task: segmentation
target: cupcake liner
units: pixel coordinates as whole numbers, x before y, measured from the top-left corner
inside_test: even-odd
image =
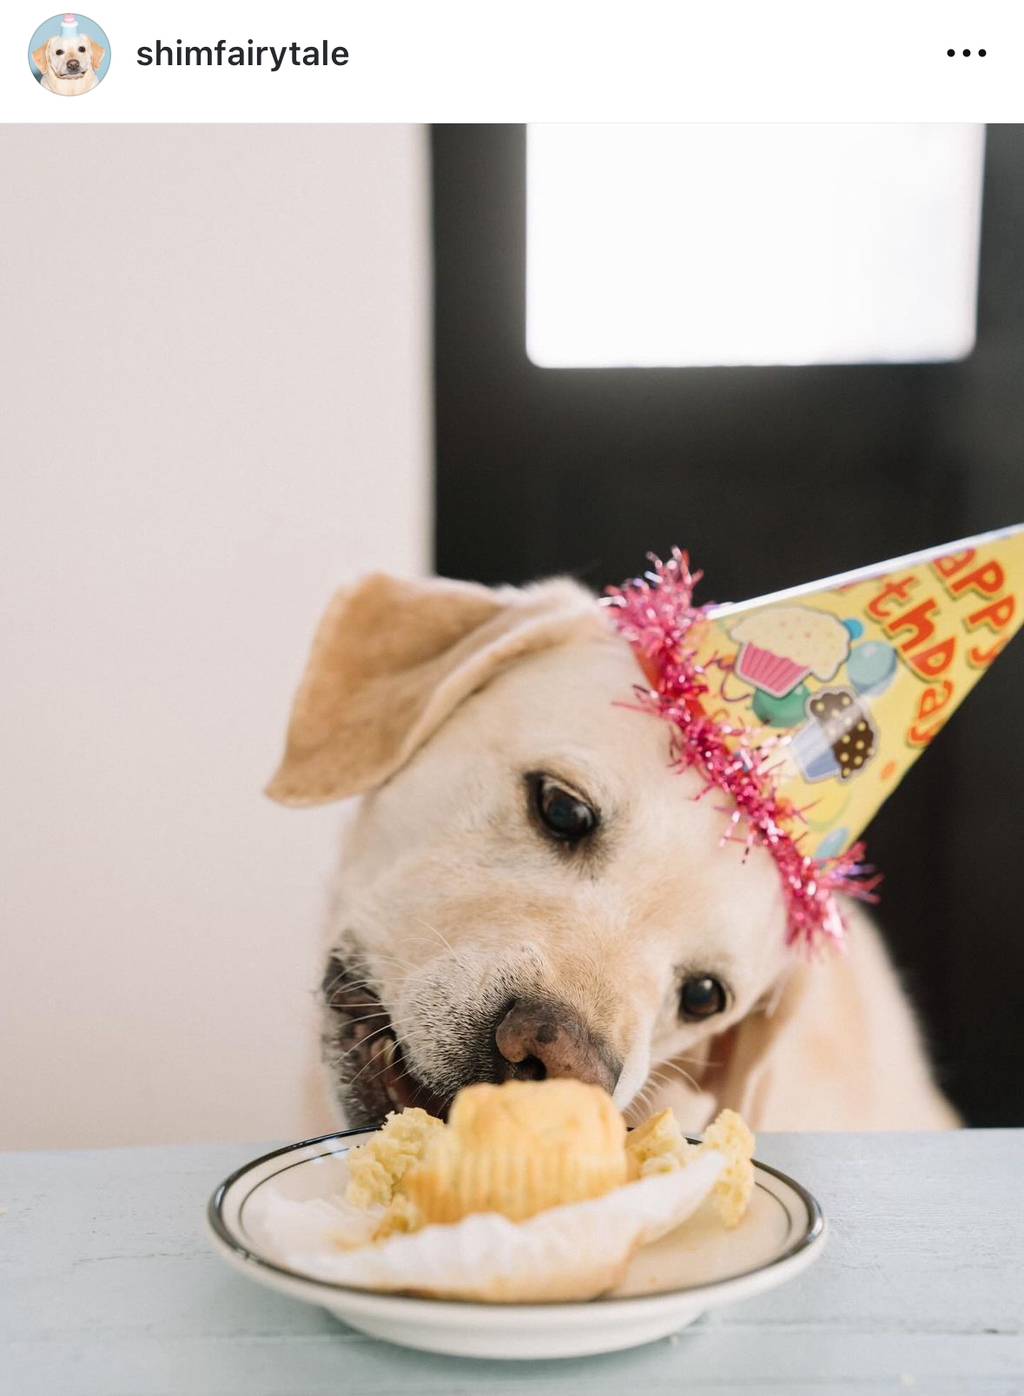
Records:
[[[736,673],[747,682],[774,698],[783,698],[808,676],[811,671],[810,666],[803,665],[748,642],[742,646],[736,661]]]
[[[706,1149],[683,1168],[626,1184],[599,1198],[547,1210],[519,1224],[495,1213],[474,1214],[454,1224],[429,1226],[413,1234],[394,1236],[378,1244],[365,1245],[366,1213],[354,1219],[350,1207],[321,1199],[304,1203],[275,1199],[266,1221],[278,1255],[289,1268],[316,1279],[369,1290],[488,1302],[545,1302],[593,1299],[619,1283],[631,1257],[640,1247],[662,1237],[686,1220],[705,1200],[727,1163],[723,1154]]]
[[[809,783],[838,778],[842,772],[831,745],[818,723],[812,720],[794,734],[789,746],[789,755],[798,770]]]

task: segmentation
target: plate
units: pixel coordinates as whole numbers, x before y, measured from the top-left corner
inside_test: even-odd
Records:
[[[451,1355],[500,1359],[571,1357],[623,1349],[649,1342],[680,1330],[710,1309],[766,1291],[800,1274],[822,1254],[827,1227],[819,1204],[799,1182],[757,1160],[750,1211],[737,1228],[727,1232],[709,1209],[701,1211],[674,1232],[635,1255],[621,1284],[607,1295],[585,1303],[487,1304],[378,1294],[323,1281],[286,1266],[267,1222],[276,1198],[297,1202],[328,1198],[345,1188],[345,1154],[375,1132],[364,1129],[336,1132],[266,1153],[231,1174],[215,1191],[208,1206],[208,1226],[215,1247],[231,1265],[254,1280],[293,1297],[324,1307],[356,1329],[400,1345]]]

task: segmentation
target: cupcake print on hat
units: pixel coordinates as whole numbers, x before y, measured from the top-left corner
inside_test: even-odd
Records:
[[[729,630],[730,638],[741,647],[733,671],[747,683],[774,699],[785,698],[811,674],[823,683],[834,678],[849,652],[850,633],[840,620],[826,612],[796,606],[766,608],[741,617]]]
[[[846,781],[859,774],[875,754],[877,734],[866,705],[846,688],[820,690],[806,703],[809,722],[794,735],[790,747],[790,754],[806,780],[810,783],[832,779]]]

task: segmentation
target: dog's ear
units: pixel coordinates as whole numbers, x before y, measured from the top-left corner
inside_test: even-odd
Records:
[[[91,65],[94,71],[98,71],[103,59],[105,52],[105,48],[94,40],[90,38],[91,52]]]
[[[710,1056],[714,1064],[700,1078],[699,1086],[716,1100],[716,1110],[730,1108],[741,1114],[756,1128],[762,1116],[762,1106],[770,1084],[774,1051],[799,1014],[805,1000],[813,966],[794,961],[782,983],[763,1003],[711,1043]]]
[[[265,792],[279,802],[296,807],[321,804],[365,792],[386,780],[412,756],[462,701],[513,660],[532,651],[556,644],[586,624],[603,625],[593,597],[573,581],[553,580],[522,589],[498,589],[439,579],[409,582],[378,573],[334,596],[319,626],[291,714],[284,759]]]
[[[32,57],[33,61],[41,73],[45,74],[47,67],[47,43],[45,43],[32,53]]]

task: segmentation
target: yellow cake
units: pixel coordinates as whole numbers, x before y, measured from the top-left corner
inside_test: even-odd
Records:
[[[430,1137],[421,1164],[406,1176],[404,1190],[427,1223],[451,1223],[473,1212],[496,1211],[514,1221],[522,1221],[550,1207],[600,1196],[626,1181],[623,1119],[604,1090],[567,1079],[543,1083],[509,1082],[499,1086],[480,1084],[460,1092],[452,1109],[448,1129]]]
[[[736,1226],[747,1211],[754,1186],[754,1172],[752,1158],[755,1142],[754,1136],[740,1115],[729,1109],[722,1111],[704,1132],[702,1146],[723,1153],[728,1164],[713,1188],[712,1199],[725,1225],[730,1228]]]
[[[671,1109],[664,1109],[627,1134],[625,1146],[630,1179],[636,1179],[662,1172],[669,1172],[684,1166],[695,1147],[685,1139]]]
[[[752,1158],[755,1141],[753,1135],[740,1116],[732,1110],[724,1109],[704,1133],[702,1145],[691,1144],[683,1135],[672,1111],[667,1109],[651,1117],[627,1135],[626,1146],[629,1178],[637,1179],[683,1167],[704,1148],[714,1149],[725,1156],[727,1165],[712,1191],[712,1202],[727,1228],[738,1224],[748,1207],[754,1181]]]
[[[550,1208],[600,1197],[626,1183],[686,1166],[705,1146],[723,1153],[728,1161],[711,1197],[726,1226],[735,1225],[745,1212],[753,1185],[753,1137],[740,1117],[728,1109],[707,1129],[703,1145],[689,1144],[670,1110],[662,1111],[628,1134],[619,1111],[603,1089],[571,1080],[471,1085],[456,1096],[447,1126],[417,1108],[390,1115],[382,1131],[350,1154],[347,1201],[362,1210],[380,1212],[375,1240],[434,1224],[451,1224],[473,1213],[495,1212],[521,1222]]]
[[[354,1206],[367,1211],[375,1207],[387,1207],[393,1202],[397,1190],[409,1169],[421,1159],[431,1135],[444,1131],[444,1123],[420,1108],[411,1108],[389,1114],[383,1128],[366,1143],[355,1148],[348,1155],[349,1180],[345,1199]]]

